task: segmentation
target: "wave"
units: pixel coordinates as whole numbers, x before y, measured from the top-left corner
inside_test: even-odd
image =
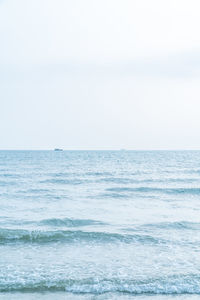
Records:
[[[24,220],[20,219],[16,219],[5,217],[0,217],[0,223],[2,224],[19,225],[21,226],[26,225],[43,226],[54,227],[75,227],[92,226],[103,225],[107,225],[107,223],[100,221],[89,219],[80,219],[60,218],[55,218],[45,219],[38,221]]]
[[[115,188],[110,188],[106,189],[106,191],[111,192],[121,193],[128,192],[132,192],[151,193],[157,193],[174,194],[184,194],[199,195],[200,193],[200,188],[165,188],[147,187],[133,187],[135,188],[129,187],[113,187]]]
[[[30,188],[32,189],[23,190],[19,192],[26,194],[29,193],[33,193],[33,194],[37,193],[42,194],[49,194],[49,189],[37,188]]]
[[[58,178],[63,177],[61,178],[66,177],[70,177],[77,176],[77,173],[71,172],[50,172],[52,173],[48,173],[44,174],[47,176],[55,178],[53,177],[60,177]]]
[[[62,218],[64,219],[58,218],[52,218],[50,219],[45,219],[40,221],[39,224],[40,225],[46,225],[56,227],[78,227],[94,225],[105,225],[105,223],[104,222],[88,219],[76,219]]]
[[[102,182],[108,183],[127,184],[133,184],[144,183],[142,184],[149,183],[166,183],[191,183],[196,182],[200,179],[196,178],[167,178],[161,179],[157,178],[151,179],[128,178],[118,177],[108,177],[106,178],[102,178],[97,181]]]
[[[76,179],[68,179],[64,178],[66,179],[61,178],[63,179],[58,178],[60,179],[52,178],[54,179],[49,179],[41,181],[39,182],[42,183],[59,184],[63,184],[68,185],[66,184],[73,185],[78,185],[86,182],[84,181],[86,180]]]
[[[159,229],[164,230],[200,230],[200,223],[198,222],[176,221],[178,222],[166,222],[154,223],[138,225],[132,225],[131,227],[123,228],[122,230],[125,232],[139,232],[145,230],[145,232],[146,232]]]
[[[51,278],[47,276],[41,276],[37,279],[30,275],[23,278],[24,274],[20,279],[16,278],[9,283],[9,279],[0,282],[0,292],[8,292],[13,291],[24,292],[63,291],[78,294],[93,294],[116,293],[127,293],[135,295],[149,294],[164,295],[175,294],[173,295],[188,294],[200,294],[200,276],[196,274],[192,274],[184,275],[180,274],[175,276],[164,276],[161,278],[154,278],[143,280],[135,280],[115,278],[90,278],[77,280],[64,278]]]
[[[129,195],[125,194],[120,193],[122,194],[115,192],[117,193],[104,193],[99,195],[99,198],[127,198],[128,196]]]
[[[12,178],[17,179],[23,176],[21,175],[23,174],[17,173],[18,174],[14,173],[0,173],[0,178]]]
[[[131,243],[154,244],[165,244],[169,242],[165,240],[160,238],[153,237],[150,235],[142,235],[136,234],[132,235],[115,233],[99,232],[75,231],[64,230],[50,231],[31,230],[17,229],[12,229],[0,228],[0,244],[15,243],[21,242],[24,243],[38,243],[38,244],[59,242],[70,243],[78,242],[78,243],[82,242],[103,243],[113,243],[117,242],[126,243]]]
[[[1,187],[13,185],[17,185],[19,183],[16,181],[9,181],[5,180],[4,182],[4,180],[0,180],[0,185]]]
[[[182,171],[183,173],[188,174],[198,174],[199,176],[200,172],[200,169],[196,169],[195,168],[191,169],[187,169]]]
[[[140,228],[151,228],[168,229],[173,229],[180,230],[184,229],[193,230],[199,230],[200,228],[200,223],[196,222],[193,222],[181,221],[179,222],[165,222],[149,224],[145,224],[140,226]]]
[[[114,175],[110,172],[105,172],[107,171],[103,172],[86,172],[85,175],[90,176],[112,176]]]
[[[47,175],[54,178],[55,176],[56,178],[59,177],[59,178],[62,177],[62,178],[69,177],[86,176],[98,176],[96,177],[103,176],[112,176],[114,175],[110,172],[83,172],[79,171],[78,173],[76,172],[62,172],[46,173],[46,175]]]
[[[99,179],[99,182],[112,183],[126,184],[129,183],[137,183],[138,181],[138,180],[130,178],[110,177],[106,177],[108,178],[103,178]]]

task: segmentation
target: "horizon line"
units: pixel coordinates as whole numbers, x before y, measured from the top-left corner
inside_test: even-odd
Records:
[[[124,148],[120,149],[70,149],[58,148],[62,150],[57,152],[70,151],[119,151],[123,152],[130,151],[200,151],[200,147],[199,149],[164,149],[128,149]],[[56,152],[55,149],[0,149],[0,151],[51,151]]]

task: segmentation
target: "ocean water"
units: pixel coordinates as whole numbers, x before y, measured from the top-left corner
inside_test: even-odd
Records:
[[[61,152],[49,151],[0,151],[0,299],[100,299],[139,299],[155,300],[182,299],[200,299],[200,151],[65,151]]]

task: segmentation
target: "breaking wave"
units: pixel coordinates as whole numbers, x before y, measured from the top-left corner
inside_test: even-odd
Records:
[[[165,295],[172,294],[176,295],[181,294],[200,294],[200,279],[199,275],[195,274],[182,275],[182,274],[174,276],[167,276],[160,278],[151,278],[143,280],[135,280],[115,278],[90,278],[77,280],[64,278],[50,278],[48,275],[44,276],[34,276],[30,274],[23,279],[24,274],[19,278],[15,278],[15,282],[12,278],[4,281],[0,281],[0,292],[7,292],[11,291],[26,292],[53,291],[63,291],[78,294],[101,294],[113,292],[118,293],[127,293],[135,295],[150,294]]]
[[[90,232],[78,230],[78,231],[63,230],[49,231],[45,231],[33,230],[35,231],[20,229],[10,229],[0,228],[0,244],[14,243],[18,242],[29,243],[36,243],[40,244],[47,243],[58,242],[73,243],[77,242],[106,243],[112,243],[116,242],[129,243],[156,244],[167,243],[164,239],[152,237],[151,235],[133,234],[135,235],[121,234],[117,233],[97,232]]]

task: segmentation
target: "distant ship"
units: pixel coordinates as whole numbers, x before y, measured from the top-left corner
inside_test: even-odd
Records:
[[[55,148],[54,151],[63,151],[63,149],[57,148]]]

